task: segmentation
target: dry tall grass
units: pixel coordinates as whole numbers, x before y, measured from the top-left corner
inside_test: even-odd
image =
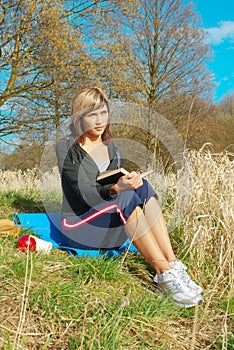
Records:
[[[233,155],[227,154],[212,154],[208,151],[204,151],[196,152],[194,151],[190,153],[191,162],[193,169],[193,188],[191,202],[186,222],[186,243],[188,244],[191,255],[197,261],[200,267],[205,262],[208,256],[215,258],[215,262],[223,268],[221,272],[230,271],[228,267],[233,261],[233,247],[234,219],[234,161]]]
[[[0,191],[14,191],[18,192],[19,191],[25,193],[30,190],[37,190],[43,193],[46,193],[56,191],[61,192],[60,180],[59,173],[57,167],[56,167],[47,172],[42,173],[37,169],[29,169],[26,171],[19,170],[17,171],[6,171],[0,170]]]
[[[228,318],[234,315],[228,315],[228,311],[231,304],[233,310],[234,294],[234,155],[226,153],[218,154],[213,154],[208,150],[202,150],[198,152],[192,151],[190,154],[190,158],[193,169],[193,188],[191,202],[188,215],[186,219],[185,232],[185,254],[189,254],[191,265],[198,267],[192,270],[196,279],[206,287],[207,293],[205,310],[211,310],[214,305],[214,300],[219,300],[221,304],[226,305],[226,313],[218,319],[214,317],[214,324],[210,326],[216,328],[218,322],[223,332],[223,345],[222,349],[226,349],[225,345],[227,342]]]

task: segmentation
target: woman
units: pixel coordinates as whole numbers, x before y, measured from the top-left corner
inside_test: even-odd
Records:
[[[154,280],[163,294],[171,296],[175,303],[181,306],[190,307],[202,303],[202,288],[193,281],[186,272],[186,266],[175,257],[157,196],[151,185],[136,172],[132,172],[119,178],[117,183],[101,185],[97,182],[97,177],[101,171],[120,168],[126,165],[121,151],[111,139],[109,120],[109,107],[107,97],[101,89],[95,86],[85,88],[77,92],[72,103],[70,127],[71,134],[59,141],[56,147],[56,151],[63,191],[62,217],[63,237],[64,243],[68,246],[85,249],[101,249],[119,247],[128,237],[146,260],[154,269],[156,273]]]

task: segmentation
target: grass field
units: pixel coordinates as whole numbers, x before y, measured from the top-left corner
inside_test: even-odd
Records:
[[[55,249],[48,255],[37,253],[21,253],[16,248],[16,239],[10,236],[0,236],[0,348],[5,350],[20,349],[48,349],[52,350],[93,349],[113,350],[130,349],[174,350],[217,349],[230,350],[234,349],[234,246],[233,242],[234,224],[234,154],[213,154],[207,149],[199,152],[191,151],[189,157],[191,168],[192,185],[183,191],[178,191],[179,182],[174,175],[168,174],[165,179],[166,189],[164,193],[163,208],[165,216],[170,225],[170,233],[174,249],[179,257],[187,264],[190,274],[205,290],[204,303],[196,308],[188,309],[179,308],[168,299],[160,295],[152,281],[155,272],[138,254],[127,254],[115,259],[95,258],[77,258]],[[58,175],[55,170],[45,176],[43,181],[39,179],[37,171],[19,172],[0,172],[0,218],[11,218],[15,212],[39,212],[49,208],[53,210],[59,210],[61,198]],[[186,199],[186,212],[181,215],[181,208]],[[159,185],[152,178],[152,182],[156,189]]]

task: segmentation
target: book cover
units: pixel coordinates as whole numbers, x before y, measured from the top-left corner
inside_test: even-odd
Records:
[[[110,184],[114,184],[118,182],[118,180],[120,177],[129,173],[126,169],[122,168],[117,168],[119,169],[109,170],[105,171],[100,173],[100,174],[97,178],[97,182],[102,185]]]
[[[117,168],[119,169],[109,170],[105,171],[100,173],[100,174],[97,178],[97,182],[102,185],[110,184],[114,184],[118,182],[118,181],[121,176],[129,174],[129,173],[126,169],[122,168]],[[140,173],[140,175],[142,178],[147,176],[148,175],[154,171],[152,170],[147,170],[147,171]]]

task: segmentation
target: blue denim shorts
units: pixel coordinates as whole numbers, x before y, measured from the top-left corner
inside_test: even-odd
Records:
[[[142,186],[134,191],[124,191],[100,204],[92,208],[88,211],[78,217],[76,216],[69,217],[62,220],[62,243],[69,247],[84,249],[107,249],[120,247],[126,240],[127,236],[124,230],[124,225],[126,224],[129,217],[136,208],[138,206],[142,207],[153,196],[158,199],[157,194],[145,178]]]

